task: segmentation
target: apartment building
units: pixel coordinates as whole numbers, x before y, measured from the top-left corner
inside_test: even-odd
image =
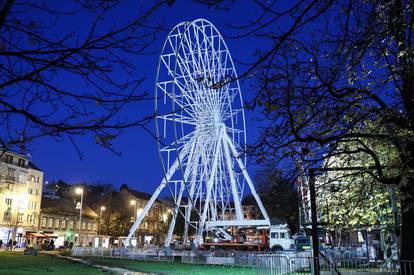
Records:
[[[22,245],[24,241],[24,236],[29,232],[36,232],[38,227],[40,212],[43,177],[43,173],[27,156],[13,152],[6,151],[0,158],[0,238],[4,243],[11,239],[17,241],[18,245]]]

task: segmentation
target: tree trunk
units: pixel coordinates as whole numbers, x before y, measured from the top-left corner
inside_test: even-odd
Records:
[[[409,260],[414,261],[414,175],[408,175],[405,181],[407,183],[402,182],[400,189],[402,198],[401,199],[401,207],[402,211],[401,216],[402,220],[401,233],[401,260]]]
[[[403,178],[400,184],[401,208],[401,249],[401,260],[407,260],[414,261],[414,139],[409,139],[406,145],[406,163],[407,163]]]

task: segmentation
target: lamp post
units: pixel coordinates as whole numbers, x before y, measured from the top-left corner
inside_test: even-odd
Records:
[[[133,218],[133,221],[131,222],[135,222],[137,217],[137,203],[135,199],[134,199],[130,201],[130,204],[133,208],[133,212],[134,214],[132,218]],[[136,242],[136,230],[134,233],[135,240]]]
[[[75,189],[75,193],[78,195],[80,195],[80,200],[81,198],[80,205],[79,222],[79,238],[78,236],[79,241],[79,245],[80,247],[82,243],[81,240],[81,232],[82,220],[82,216],[83,198],[83,188],[79,187]]]
[[[131,217],[132,222],[135,222],[136,218],[137,211],[136,208],[137,205],[136,200],[132,200],[131,199],[130,204],[133,208],[133,212],[134,214],[132,218]]]
[[[106,209],[106,208],[105,206],[101,206],[100,209],[99,221],[98,226],[98,237],[100,234],[100,230],[101,222],[103,211],[107,210]]]

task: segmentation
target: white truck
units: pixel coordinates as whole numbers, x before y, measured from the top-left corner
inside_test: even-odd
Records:
[[[287,224],[285,223],[281,223],[283,224],[272,225],[270,226],[269,243],[269,247],[272,252],[274,252],[294,249],[295,245],[294,241],[291,236],[291,233]]]

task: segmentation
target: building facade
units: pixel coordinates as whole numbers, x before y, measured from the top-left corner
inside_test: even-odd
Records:
[[[0,238],[4,243],[11,239],[17,242],[19,247],[23,245],[25,241],[24,236],[29,232],[36,232],[38,225],[40,213],[43,178],[43,172],[26,156],[12,152],[5,152],[0,160]]]
[[[146,193],[130,189],[124,184],[118,192],[113,191],[102,197],[93,207],[97,212],[101,207],[105,207],[105,211],[102,213],[101,226],[101,234],[106,235],[110,235],[114,237],[123,237],[127,235],[136,218],[140,215],[151,196],[151,194]],[[158,245],[162,243],[166,235],[169,220],[172,214],[172,208],[167,202],[157,199],[153,206],[144,219],[136,233],[131,243],[134,246],[142,246],[145,244],[153,244]]]
[[[65,244],[65,242],[70,245],[71,241],[75,245],[79,245],[86,246],[93,242],[93,238],[98,235],[98,214],[93,211],[89,206],[83,203],[82,208],[82,217],[80,222],[80,210],[74,202],[68,199],[61,198],[57,196],[50,196],[44,195],[42,198],[41,210],[39,228],[39,232],[45,234],[50,237],[55,239],[54,243],[56,248]]]

